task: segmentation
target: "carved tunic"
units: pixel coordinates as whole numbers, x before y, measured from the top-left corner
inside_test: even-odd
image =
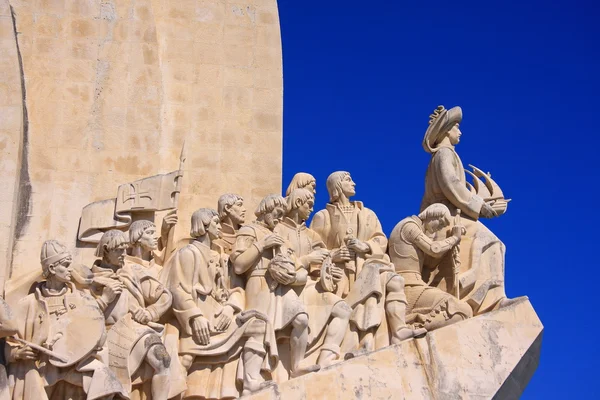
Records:
[[[227,267],[222,250],[216,251],[196,240],[177,252],[168,268],[168,285],[173,294],[173,311],[181,327],[179,353],[193,355],[197,366],[191,368],[188,378],[188,389],[183,397],[222,398],[237,397],[236,376],[240,376],[238,369],[238,360],[246,339],[253,329],[254,317],[240,319],[239,314],[245,309],[245,297],[242,287],[228,287]],[[202,345],[193,340],[191,327],[192,319],[202,315],[210,322],[210,344]],[[264,345],[268,352],[264,362],[264,369],[269,371],[277,361],[276,343],[272,328],[267,330]],[[234,309],[235,314],[227,330],[220,332],[213,330],[221,311],[227,304]]]
[[[124,386],[129,389],[131,385],[139,384],[151,378],[153,371],[151,367],[140,368],[151,346],[159,343],[163,330],[163,326],[156,323],[168,311],[172,303],[171,293],[155,278],[152,270],[143,265],[132,263],[130,258],[130,262],[115,272],[111,267],[97,260],[92,267],[95,282],[101,282],[105,279],[119,280],[127,288],[112,302],[108,305],[104,311],[108,333],[108,337],[103,355],[110,366]],[[132,313],[143,307],[150,313],[152,326],[141,324],[132,319]],[[92,293],[97,297],[101,297],[103,286],[92,288]],[[154,340],[146,340],[147,337],[154,337]],[[128,349],[122,353],[121,349]]]
[[[354,201],[350,212],[343,210],[336,204],[327,203],[326,209],[316,213],[311,223],[310,228],[319,234],[328,249],[333,250],[344,246],[344,239],[349,235],[369,244],[371,255],[381,255],[385,253],[387,246],[387,240],[376,214],[371,210],[364,207],[362,202]],[[341,289],[337,292],[345,296],[353,286],[354,281],[361,270],[365,260],[362,256],[357,255],[355,261],[345,265],[339,265],[346,271],[346,279],[338,284]]]
[[[38,361],[19,360],[9,364],[9,377],[11,396],[13,400],[80,398],[95,399],[113,394],[119,394],[127,398],[127,394],[107,365],[95,358],[95,353],[90,354],[71,367],[59,368],[51,364],[43,353],[39,353],[45,367],[41,369]],[[75,288],[73,284],[68,284],[62,292],[56,295],[49,294],[43,281],[36,287],[35,292],[20,300],[16,308],[18,337],[41,346],[53,337],[60,329],[64,321],[69,321],[71,311],[83,307],[87,309],[96,309],[100,317],[101,312],[93,298]],[[100,346],[106,337],[90,337]],[[82,325],[82,335],[85,327]]]
[[[289,325],[298,314],[306,313],[306,308],[292,286],[277,284],[268,272],[268,265],[274,255],[275,248],[264,249],[260,256],[253,266],[248,269],[244,275],[246,279],[246,309],[259,311],[268,317],[276,331],[283,329]],[[239,231],[231,258],[234,264],[237,257],[244,252],[268,235],[272,233],[269,229],[257,222],[243,226]],[[274,285],[276,289],[271,289]]]
[[[320,283],[320,268],[311,269],[307,262],[301,261],[310,272],[305,286],[296,288],[300,293],[300,297],[306,306],[309,317],[309,343],[315,341],[325,329],[330,318],[334,306],[338,303],[344,300],[335,294],[324,290]],[[289,218],[286,218],[276,226],[275,232],[284,238],[295,252],[296,256],[301,260],[310,253],[316,250],[326,248],[318,234],[309,228],[303,223],[299,225]]]
[[[460,313],[465,319],[472,315],[470,308],[449,294],[437,288],[428,286],[422,279],[421,273],[426,256],[437,258],[443,257],[458,241],[454,236],[435,242],[425,235],[422,222],[416,215],[404,219],[398,223],[391,233],[389,240],[389,254],[396,271],[405,279],[405,292],[407,300],[406,322],[430,330],[440,327],[456,313]]]
[[[221,238],[214,240],[213,244],[220,246],[223,250],[223,252],[227,255],[231,254],[236,240],[237,232],[231,225],[224,223],[222,225]]]

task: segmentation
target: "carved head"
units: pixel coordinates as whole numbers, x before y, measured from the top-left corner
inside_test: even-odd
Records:
[[[457,106],[446,110],[444,106],[440,105],[433,112],[430,116],[428,128],[423,139],[423,148],[429,153],[435,153],[439,147],[438,146],[444,138],[448,137],[452,145],[458,144],[460,136],[460,130],[458,129],[458,125],[462,120],[462,109]]]
[[[355,184],[352,179],[349,172],[343,171],[338,171],[331,174],[327,179],[326,184],[330,198],[330,202],[333,203],[337,201],[342,194],[348,198],[355,195]]]
[[[158,245],[158,238],[156,234],[156,227],[154,223],[150,221],[146,220],[139,220],[132,223],[129,229],[129,240],[131,246],[141,246],[145,250],[149,251],[157,249]]]
[[[429,206],[418,215],[419,219],[423,221],[425,232],[429,234],[432,234],[441,230],[445,228],[450,225],[451,214],[447,206],[440,203],[436,203]]]
[[[214,240],[221,236],[221,223],[218,214],[215,210],[207,208],[200,208],[193,213],[191,219],[191,227],[190,236],[194,238],[204,237],[207,233],[210,239]]]
[[[316,193],[316,180],[311,174],[300,172],[295,174],[290,183],[286,191],[286,196],[290,196],[291,192],[295,189],[301,188],[308,189],[314,196]]]
[[[228,216],[234,224],[240,225],[244,223],[245,221],[246,208],[244,206],[242,197],[236,194],[223,194],[218,201],[218,216],[223,222]]]
[[[103,234],[97,247],[95,255],[100,258],[105,262],[111,265],[118,266],[122,266],[124,262],[126,251],[129,245],[129,242],[124,232],[116,229],[112,229]]]
[[[43,277],[47,279],[53,278],[61,282],[69,282],[71,279],[71,270],[72,256],[64,244],[56,240],[48,240],[43,243],[40,256]]]
[[[304,188],[299,188],[293,190],[286,199],[287,203],[287,214],[289,215],[292,211],[297,210],[300,221],[306,221],[309,217],[313,210],[314,204],[314,197],[313,193],[309,190]]]
[[[278,223],[283,219],[287,207],[286,200],[281,196],[277,194],[270,194],[261,200],[255,212],[257,219],[264,222],[272,231]]]

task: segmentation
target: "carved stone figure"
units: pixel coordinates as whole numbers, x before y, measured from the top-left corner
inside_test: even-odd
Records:
[[[304,304],[293,287],[306,285],[308,271],[304,268],[298,267],[292,259],[293,251],[284,246],[284,239],[273,231],[285,216],[286,202],[280,195],[269,195],[260,202],[255,213],[257,220],[239,230],[231,258],[235,273],[244,276],[246,281],[246,309],[259,311],[267,315],[279,337],[290,335],[291,370],[289,375],[293,377],[319,370],[319,365],[300,365],[306,354],[309,331],[309,318]]]
[[[472,317],[472,311],[469,305],[460,301],[451,295],[437,288],[429,286],[422,280],[422,270],[426,257],[441,259],[461,241],[462,227],[455,225],[452,229],[452,237],[436,241],[431,239],[435,233],[449,226],[451,215],[447,207],[442,204],[436,203],[428,207],[418,215],[405,218],[396,225],[389,238],[389,254],[396,271],[404,278],[405,284],[404,290],[407,298],[407,323],[423,327],[429,331]]]
[[[124,264],[128,240],[124,233],[118,230],[108,230],[101,238],[96,251],[96,256],[101,258],[94,262],[92,272],[94,276],[91,291],[103,308],[108,332],[106,344],[103,355],[107,363],[127,390],[131,391],[133,385],[138,386],[146,382],[150,383],[150,391],[154,400],[167,400],[170,390],[171,360],[161,339],[165,327],[157,322],[169,310],[172,303],[172,297],[170,293],[145,266],[133,263]]]
[[[236,378],[242,381],[244,395],[268,385],[261,375],[261,369],[269,370],[277,360],[276,343],[267,315],[252,309],[245,310],[244,288],[229,286],[228,270],[222,248],[212,246],[220,234],[221,226],[217,212],[211,209],[202,208],[193,213],[191,221],[191,235],[195,240],[177,252],[168,268],[168,285],[174,296],[173,311],[179,323],[180,333],[179,351],[182,365],[188,370],[187,389],[183,397],[214,399],[234,398],[240,396],[236,386]]]
[[[395,273],[393,266],[386,259],[387,239],[374,212],[363,206],[362,202],[348,200],[355,195],[355,185],[349,173],[344,171],[336,171],[329,176],[326,183],[330,198],[325,210],[319,211],[312,220],[311,229],[317,232],[332,252],[332,260],[345,270],[345,287],[338,291],[353,309],[351,320],[352,331],[357,334],[360,349],[368,351],[389,345],[388,323],[392,344],[425,333],[424,329],[413,330],[405,324],[406,298],[404,294],[404,282],[401,276]],[[367,258],[372,258],[372,262],[366,263]]]
[[[334,264],[331,271],[333,286],[322,284],[322,279],[330,278],[321,276],[321,266],[330,253],[317,233],[306,227],[305,222],[309,217],[313,209],[314,203],[314,195],[309,189],[299,188],[290,192],[287,198],[287,214],[283,221],[276,226],[275,233],[279,234],[293,249],[298,260],[309,273],[305,287],[299,286],[300,296],[306,307],[309,318],[309,352],[321,349],[317,362],[322,368],[330,365],[340,357],[340,345],[346,333],[351,313],[351,309],[342,298],[334,293],[337,284],[343,277],[343,270]]]
[[[98,399],[115,395],[128,398],[128,394],[123,388],[108,366],[99,361],[97,353],[105,341],[104,319],[102,313],[95,300],[87,294],[76,289],[71,280],[71,268],[72,256],[63,244],[54,240],[48,240],[42,246],[41,255],[42,273],[46,280],[38,284],[32,293],[19,301],[14,310],[17,320],[17,339],[8,343],[9,365],[9,381],[12,398],[25,400],[34,399]]]
[[[238,230],[245,221],[246,208],[244,206],[242,197],[236,194],[229,193],[219,197],[217,209],[221,224],[221,234],[219,238],[215,239],[214,243],[220,246],[227,255],[231,254]]]
[[[480,222],[478,218],[491,218],[506,210],[506,201],[502,202],[503,208],[494,209],[495,200],[487,202],[468,188],[463,164],[455,149],[462,134],[458,127],[462,119],[462,111],[460,107],[454,107],[448,110],[440,105],[430,117],[429,125],[423,140],[423,148],[432,155],[426,174],[425,183],[425,191],[421,206],[421,212],[434,203],[441,203],[448,207],[452,215],[456,215],[457,210],[461,210],[466,231],[462,241],[460,256],[462,268],[457,281],[460,285],[458,289],[460,299],[466,300],[473,309],[475,315],[488,311],[503,304],[506,299],[504,287],[504,265],[505,245],[486,227]],[[431,285],[452,294],[456,289],[452,286],[455,279],[451,264],[445,260],[430,274],[424,274],[424,278]],[[445,237],[451,234],[450,230],[441,231],[441,236]]]
[[[295,174],[290,183],[286,191],[286,196],[289,196],[293,190],[301,188],[309,190],[313,195],[316,195],[316,179],[310,174],[304,172],[300,172]]]
[[[124,265],[133,264],[144,266],[149,274],[154,278],[158,278],[164,264],[168,259],[175,247],[170,233],[178,221],[177,210],[173,210],[165,215],[162,224],[160,238],[156,234],[156,227],[153,222],[146,220],[139,220],[132,223],[129,229],[130,254],[125,256]]]

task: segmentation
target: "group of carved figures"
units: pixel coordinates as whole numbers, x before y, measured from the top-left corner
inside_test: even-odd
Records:
[[[178,220],[175,211],[165,215],[159,235],[154,223],[142,219],[132,223],[127,234],[117,229],[106,231],[100,239],[92,268],[72,264],[71,252],[57,240],[45,241],[40,255],[44,279],[25,298],[2,309],[2,332],[6,339],[9,391],[13,399],[186,398],[213,399],[236,398],[281,381],[309,373],[362,353],[381,348],[506,305],[504,286],[504,245],[477,219],[497,216],[507,209],[503,196],[483,198],[465,179],[465,171],[455,149],[461,135],[459,126],[462,116],[460,108],[435,110],[423,143],[432,156],[426,175],[426,187],[420,213],[401,220],[387,239],[376,213],[350,198],[355,195],[355,184],[348,172],[333,172],[326,181],[330,202],[314,215],[309,228],[305,223],[313,212],[316,178],[306,173],[296,173],[284,196],[268,194],[255,210],[256,220],[247,224],[242,196],[227,193],[218,199],[217,210],[202,207],[191,215],[191,242],[180,248],[172,242],[171,230]]]

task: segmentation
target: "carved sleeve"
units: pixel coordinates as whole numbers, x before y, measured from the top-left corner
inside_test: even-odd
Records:
[[[441,148],[434,156],[433,163],[435,174],[445,197],[455,206],[467,215],[477,220],[484,202],[482,198],[471,193],[466,187],[464,178],[457,175],[456,156],[451,149]]]
[[[323,242],[325,248],[327,245],[327,237],[329,229],[329,225],[328,210],[321,210],[314,215],[310,225],[310,229],[317,233]]]
[[[154,279],[146,279],[141,282],[142,291],[146,304],[150,304],[147,308],[151,315],[154,322],[158,321],[162,315],[168,311],[172,304],[172,295],[160,282]]]
[[[385,253],[387,246],[387,238],[384,233],[380,222],[373,212],[372,218],[373,216],[376,227],[374,232],[371,236],[367,242],[371,250],[371,254],[381,254]]]
[[[194,254],[191,250],[184,248],[176,256],[177,258],[170,272],[171,275],[169,280],[170,284],[169,288],[173,297],[173,306],[176,316],[183,327],[187,328],[191,319],[203,315],[202,309],[198,308],[193,298],[192,292],[194,283],[197,281],[194,276],[196,260]]]
[[[260,258],[262,254],[262,250],[257,243],[253,230],[250,228],[243,227],[238,233],[230,258],[236,274],[243,274],[251,268]]]
[[[414,224],[406,224],[402,231],[403,235],[406,239],[414,244],[425,253],[430,256],[436,258],[440,258],[448,251],[458,243],[458,239],[454,236],[440,241],[433,241]]]

